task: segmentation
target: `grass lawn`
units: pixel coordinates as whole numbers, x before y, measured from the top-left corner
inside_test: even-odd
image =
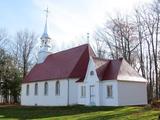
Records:
[[[160,111],[159,110],[149,109],[151,110],[144,109],[144,107],[131,106],[129,107],[88,107],[80,106],[60,107],[31,107],[11,106],[6,106],[4,107],[0,107],[0,119],[9,120],[19,120],[30,119],[49,120],[157,120],[158,116],[160,113]]]

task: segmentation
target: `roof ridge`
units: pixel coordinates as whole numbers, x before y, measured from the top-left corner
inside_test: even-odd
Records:
[[[57,54],[63,52],[67,51],[78,48],[85,46],[89,46],[86,44],[85,44],[71,48],[66,49],[52,54],[51,55]]]
[[[74,49],[86,46],[86,47],[90,45],[88,44],[85,44],[71,48],[69,48],[65,50],[59,51],[55,53],[53,53],[47,56],[43,63],[47,60],[47,59],[53,55],[59,54],[65,52],[67,52]],[[42,63],[38,63],[41,64],[42,64]]]
[[[108,59],[97,57],[98,56],[93,56],[94,59],[106,61],[110,60],[112,59]]]

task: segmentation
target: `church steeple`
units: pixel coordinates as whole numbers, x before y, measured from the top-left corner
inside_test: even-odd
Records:
[[[45,10],[44,10],[46,13],[46,19],[45,24],[44,31],[41,37],[41,39],[50,39],[50,36],[49,38],[47,28],[48,16],[48,12],[49,14],[48,8]]]
[[[49,46],[50,38],[48,34],[47,28],[48,16],[48,12],[49,14],[48,8],[45,10],[44,10],[46,13],[46,19],[44,29],[44,31],[41,37],[41,41],[42,47],[45,46]]]
[[[45,10],[44,10],[46,13],[46,19],[44,29],[44,31],[40,39],[41,39],[41,44],[40,49],[38,55],[38,63],[42,63],[49,54],[51,54],[50,48],[51,49],[50,43],[49,45],[51,39],[48,34],[47,28],[48,16],[48,12],[49,14],[48,8]]]

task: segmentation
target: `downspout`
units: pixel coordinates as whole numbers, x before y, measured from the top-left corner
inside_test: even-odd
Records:
[[[67,98],[67,106],[69,106],[69,78],[68,80],[68,86],[67,89],[68,87],[67,93],[68,91]]]

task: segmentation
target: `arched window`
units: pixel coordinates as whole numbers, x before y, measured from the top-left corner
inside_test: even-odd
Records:
[[[58,81],[56,81],[55,89],[55,93],[56,95],[60,95],[60,82]]]
[[[35,87],[35,95],[38,95],[38,84],[36,82]]]
[[[90,75],[94,75],[94,71],[90,71]]]
[[[26,88],[26,94],[28,97],[29,93],[29,85],[27,85]]]
[[[44,95],[48,95],[48,84],[49,83],[45,82],[44,87]]]

